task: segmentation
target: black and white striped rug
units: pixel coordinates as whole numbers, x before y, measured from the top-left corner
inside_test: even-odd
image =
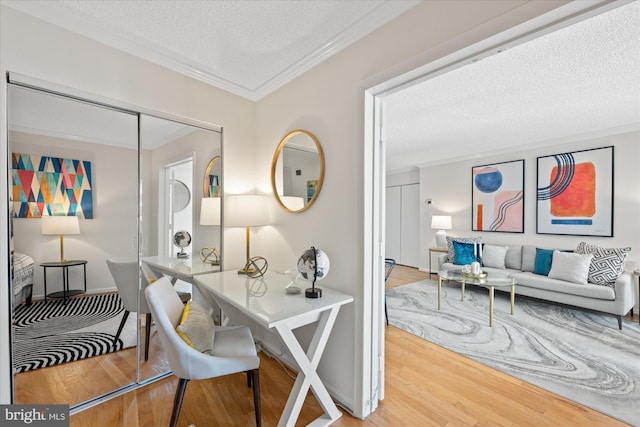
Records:
[[[14,314],[13,339],[13,354],[14,374],[40,368],[47,367],[113,352],[136,345],[136,315],[130,315],[117,343],[113,346],[113,341],[124,312],[123,306],[118,293],[70,298],[65,306],[62,300],[35,301],[29,308],[23,304],[17,307]]]

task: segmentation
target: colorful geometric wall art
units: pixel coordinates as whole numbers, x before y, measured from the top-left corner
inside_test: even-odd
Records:
[[[484,231],[524,233],[524,160],[515,161],[472,167],[472,231]]]
[[[12,197],[14,216],[18,218],[38,218],[43,215],[58,216],[76,216],[87,219],[93,219],[92,189],[92,177],[91,162],[85,161],[16,153],[12,153]]]
[[[540,157],[537,160],[537,234],[558,234],[613,237],[613,146]]]

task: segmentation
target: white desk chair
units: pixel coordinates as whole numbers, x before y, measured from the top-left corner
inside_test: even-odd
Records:
[[[113,345],[115,346],[122,331],[130,312],[138,312],[138,297],[140,300],[140,309],[139,314],[145,314],[145,361],[148,360],[149,351],[150,333],[152,321],[152,316],[145,297],[144,296],[144,288],[149,284],[143,281],[140,291],[138,291],[139,269],[137,261],[125,262],[118,262],[107,258],[106,262],[115,282],[125,310],[124,314],[115,337]]]
[[[251,332],[247,326],[223,327],[215,327],[211,333],[215,335],[211,355],[205,354],[188,345],[176,332],[176,328],[180,322],[184,309],[184,305],[167,277],[162,277],[147,287],[145,293],[156,324],[162,345],[165,351],[174,375],[178,377],[179,381],[175,396],[170,426],[176,426],[182,402],[188,381],[211,378],[242,372],[247,372],[248,383],[253,389],[256,425],[260,427],[261,423],[259,379],[259,360]]]

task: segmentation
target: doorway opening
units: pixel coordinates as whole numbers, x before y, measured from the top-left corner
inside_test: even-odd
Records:
[[[370,354],[371,358],[365,366],[371,373],[369,409],[373,412],[377,406],[377,401],[384,398],[385,295],[384,262],[389,242],[388,238],[385,234],[386,222],[386,145],[384,131],[385,97],[415,85],[471,64],[479,60],[509,49],[620,6],[611,4],[593,6],[578,2],[574,2],[532,20],[443,57],[432,59],[425,65],[416,69],[409,70],[395,78],[370,88],[364,92],[364,191],[367,196],[364,200],[364,281],[372,286],[369,299],[371,320]],[[426,224],[422,221],[418,232],[421,244],[421,251],[427,251]]]
[[[179,232],[186,231],[190,237],[193,229],[192,219],[193,215],[192,191],[193,187],[193,157],[190,156],[165,165],[160,168],[159,187],[159,199],[162,205],[159,211],[161,217],[158,223],[158,255],[170,257],[174,255],[185,258],[190,258],[192,249],[190,245],[176,241],[177,237],[184,238]]]

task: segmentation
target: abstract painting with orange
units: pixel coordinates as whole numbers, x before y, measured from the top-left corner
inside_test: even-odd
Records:
[[[614,163],[614,146],[604,147],[537,157],[537,209],[536,232],[540,234],[553,234],[613,237]]]
[[[573,176],[569,185],[558,195],[550,199],[551,204],[550,211],[551,215],[558,217],[592,217],[596,211],[596,170],[595,165],[591,162],[586,162],[573,165]],[[553,182],[555,178],[565,172],[565,166],[557,167],[552,168],[550,182]]]

